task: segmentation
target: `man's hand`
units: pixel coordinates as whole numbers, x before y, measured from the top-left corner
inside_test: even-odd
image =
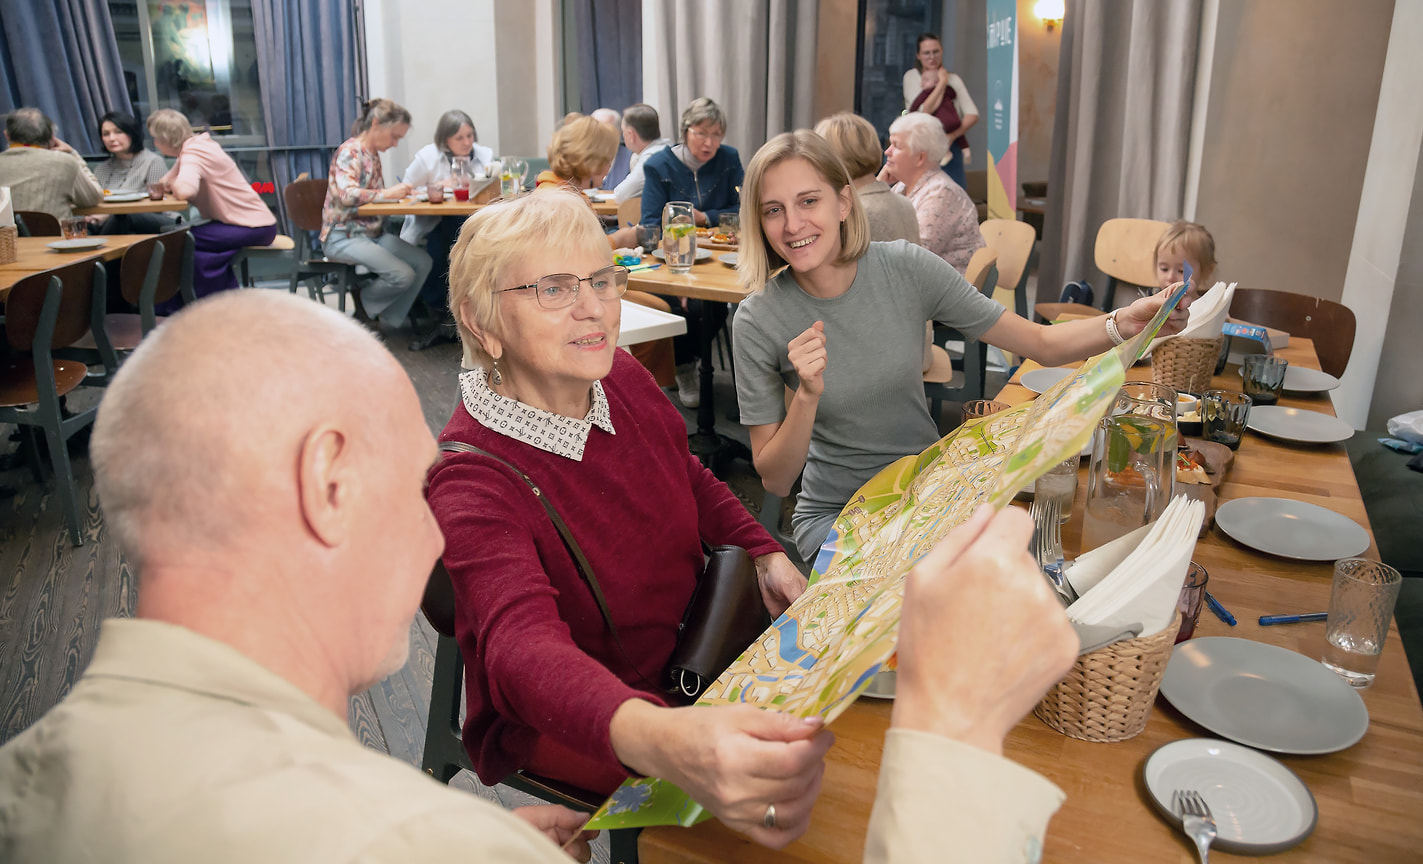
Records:
[[[576,811],[557,805],[545,805],[516,808],[511,812],[541,832],[571,856],[575,861],[588,862],[591,857],[590,841],[597,836],[598,831],[582,831],[582,826],[589,820],[589,814]]]
[[[70,154],[78,155],[72,146],[55,135],[51,141],[49,149]]]
[[[936,733],[1000,755],[1006,734],[1074,664],[1079,644],[1058,600],[1027,551],[1034,524],[1024,511],[1010,507],[996,514],[984,505],[969,521],[955,529],[915,566],[908,577],[899,634],[897,692],[891,721],[894,726]]]
[[[788,343],[788,357],[798,376],[801,388],[809,395],[818,397],[824,390],[823,376],[828,360],[823,322],[818,321]]]
[[[754,560],[763,601],[772,618],[778,618],[807,588],[807,580],[784,553],[777,552],[761,556]]]

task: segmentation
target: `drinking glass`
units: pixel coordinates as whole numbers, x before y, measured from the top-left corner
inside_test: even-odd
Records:
[[[718,224],[718,233],[728,236],[733,244],[738,242],[740,228],[739,219],[739,214],[732,212],[724,212],[719,215]]]
[[[61,227],[62,235],[64,240],[80,239],[88,236],[88,220],[84,217],[81,216],[77,217],[68,217],[61,220]]]
[[[662,238],[664,254],[671,273],[687,273],[696,260],[697,243],[693,205],[689,202],[668,202],[664,207],[662,218]]]
[[[1268,355],[1256,354],[1246,356],[1243,361],[1244,392],[1252,398],[1254,405],[1275,405],[1278,401],[1289,361]]]
[[[1207,440],[1224,444],[1232,450],[1238,449],[1247,423],[1252,401],[1251,397],[1240,393],[1222,390],[1208,390],[1201,396],[1199,409],[1203,436]]]
[[[437,181],[426,185],[426,190],[428,202],[434,204],[444,203],[444,192],[443,181]]]
[[[1121,387],[1111,412],[1112,416],[1127,414],[1154,417],[1174,425],[1176,421],[1177,391],[1167,385],[1150,382],[1128,382]]]
[[[521,192],[528,173],[528,164],[525,160],[515,157],[501,157],[500,162],[500,189],[502,197],[517,197]]]
[[[1080,463],[1080,456],[1074,456],[1056,465],[1034,482],[1034,499],[1045,496],[1056,499],[1059,504],[1059,524],[1066,524],[1069,520],[1078,485],[1078,478]]]
[[[1094,434],[1082,536],[1082,553],[1111,541],[1157,519],[1171,497],[1174,485],[1177,434],[1174,425],[1157,417],[1125,414],[1101,419]]]
[[[1180,628],[1175,639],[1176,645],[1192,637],[1204,603],[1208,574],[1205,568],[1193,561],[1189,564],[1183,587],[1176,606],[1181,615]]]
[[[451,169],[453,193],[456,200],[462,202],[468,202],[470,195],[470,183],[473,172],[472,161],[467,157],[455,157],[452,161]]]
[[[1400,573],[1388,565],[1362,558],[1347,558],[1336,561],[1326,628],[1326,641],[1322,662],[1353,687],[1363,689],[1372,686],[1402,581]]]
[[[963,416],[964,422],[992,415],[1011,407],[1006,403],[989,400],[973,400],[963,404]]]

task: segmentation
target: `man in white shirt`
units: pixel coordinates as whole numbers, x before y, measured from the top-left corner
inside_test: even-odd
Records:
[[[627,176],[614,189],[614,199],[619,204],[636,197],[641,196],[644,184],[643,165],[647,158],[670,145],[670,140],[661,136],[659,116],[653,107],[644,103],[638,103],[625,110],[622,120],[622,133],[625,144],[632,153]]]

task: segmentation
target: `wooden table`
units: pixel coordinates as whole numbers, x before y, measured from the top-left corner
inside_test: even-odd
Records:
[[[105,241],[105,245],[97,249],[74,252],[60,252],[46,248],[46,244],[57,241],[55,237],[21,237],[16,240],[17,260],[10,264],[0,265],[0,302],[4,301],[13,285],[25,277],[37,272],[57,268],[78,261],[93,259],[111,261],[120,258],[131,245],[146,239],[150,239],[155,235],[133,234],[129,235],[106,235],[100,238]]]
[[[386,216],[403,215],[426,216],[468,216],[499,199],[500,191],[498,181],[485,179],[480,186],[472,186],[472,193],[469,200],[464,202],[456,201],[448,192],[443,203],[434,204],[411,197],[395,201],[374,202],[359,206],[357,213],[361,216]],[[603,203],[593,203],[593,211],[600,216],[617,216],[617,204],[610,200]]]
[[[1370,728],[1361,742],[1335,755],[1279,757],[1309,786],[1319,805],[1319,822],[1310,839],[1271,860],[1350,862],[1418,860],[1423,842],[1423,714],[1396,627],[1386,642],[1375,687],[1360,692],[1370,713]],[[1006,755],[1048,777],[1065,791],[1068,799],[1049,825],[1044,862],[1195,862],[1195,852],[1186,837],[1156,814],[1141,781],[1142,764],[1152,751],[1175,739],[1212,736],[1159,699],[1143,734],[1124,742],[1097,745],[1060,735],[1029,714],[1008,736]],[[833,725],[838,741],[828,756],[823,789],[806,836],[779,853],[756,846],[713,820],[693,828],[647,828],[639,838],[642,864],[669,862],[860,861],[884,735],[890,716],[888,703],[860,699]],[[1258,627],[1260,614],[1328,609],[1331,564],[1287,561],[1237,545],[1214,528],[1197,545],[1194,558],[1209,570],[1211,592],[1240,620],[1233,629],[1203,610],[1196,636],[1233,636],[1267,642],[1317,658],[1323,646],[1324,623]],[[1297,446],[1247,433],[1221,491],[1222,499],[1258,496],[1286,497],[1321,504],[1368,527],[1366,513],[1343,445]],[[1319,368],[1311,342],[1294,337],[1280,354],[1296,365]],[[1063,537],[1067,550],[1077,550],[1085,493],[1085,478]],[[1280,404],[1333,413],[1327,395],[1284,397]],[[1012,382],[996,398],[1015,404],[1033,397],[1031,392]],[[1213,382],[1223,389],[1239,389],[1240,381],[1232,367]],[[1240,857],[1212,849],[1212,860],[1236,860]],[[1149,379],[1149,368],[1138,367],[1128,377]],[[946,856],[953,840],[944,834]]]
[[[76,215],[123,215],[186,211],[190,206],[188,201],[170,196],[155,201],[146,197],[140,200],[125,202],[103,202],[93,207],[73,209]]]

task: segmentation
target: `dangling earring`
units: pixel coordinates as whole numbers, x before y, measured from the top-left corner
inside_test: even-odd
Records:
[[[503,384],[503,378],[498,366],[498,359],[494,357],[490,380],[495,386]]]

